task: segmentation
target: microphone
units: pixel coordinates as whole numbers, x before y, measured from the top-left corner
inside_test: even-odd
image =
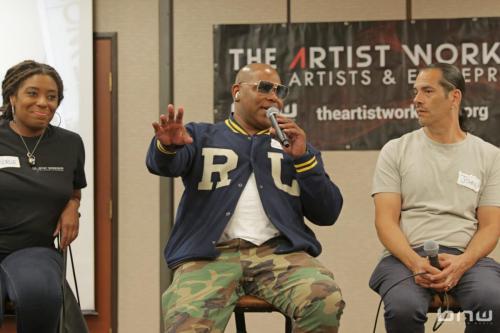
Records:
[[[440,270],[441,270],[441,265],[440,267],[438,256],[439,248],[439,244],[433,240],[428,240],[424,242],[423,248],[425,253],[428,257],[431,265],[436,268]],[[437,293],[442,302],[444,303],[444,294],[441,292]]]
[[[428,240],[424,242],[424,244],[423,248],[425,253],[429,258],[429,260],[432,266],[440,270],[441,270],[441,267],[439,263],[438,256],[439,248],[439,244],[433,240]]]
[[[266,110],[266,114],[269,119],[270,119],[272,126],[275,130],[276,136],[278,140],[284,147],[288,147],[290,146],[288,138],[286,135],[279,126],[275,115],[279,113],[279,111],[277,108],[272,106]]]

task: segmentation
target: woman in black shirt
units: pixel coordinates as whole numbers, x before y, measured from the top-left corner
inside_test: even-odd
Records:
[[[16,304],[17,333],[38,332],[56,333],[62,301],[62,256],[54,249],[54,237],[60,235],[60,246],[64,249],[77,237],[79,226],[79,208],[82,188],[86,186],[83,142],[78,134],[49,124],[63,98],[63,82],[53,67],[33,61],[23,61],[8,70],[2,84],[3,103],[0,118],[0,287],[2,299],[0,307],[6,296]],[[0,323],[4,312],[0,310]]]

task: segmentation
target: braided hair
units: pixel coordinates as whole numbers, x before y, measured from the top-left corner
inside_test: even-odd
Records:
[[[58,90],[58,106],[63,98],[63,82],[57,71],[52,67],[46,64],[37,62],[32,60],[25,60],[13,66],[7,70],[4,80],[2,82],[2,93],[3,101],[0,107],[0,119],[13,120],[13,115],[10,97],[17,94],[19,88],[26,79],[38,74],[49,75],[56,83]]]

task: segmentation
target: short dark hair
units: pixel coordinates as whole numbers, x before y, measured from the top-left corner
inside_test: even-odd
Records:
[[[442,78],[439,83],[445,90],[448,93],[454,89],[460,90],[463,98],[465,95],[466,90],[465,85],[465,80],[459,68],[453,65],[445,63],[432,63],[421,70],[432,69],[436,69],[440,70],[442,74]],[[459,124],[462,130],[466,131],[467,127],[467,121],[468,119],[463,108],[460,108],[459,115]]]
[[[34,75],[41,74],[48,75],[54,79],[58,89],[58,106],[64,97],[63,92],[64,88],[62,79],[56,70],[49,65],[31,60],[25,60],[15,65],[8,69],[4,79],[2,82],[2,92],[3,102],[0,108],[1,113],[0,117],[9,120],[13,120],[12,107],[10,97],[16,94],[21,84],[27,79]]]

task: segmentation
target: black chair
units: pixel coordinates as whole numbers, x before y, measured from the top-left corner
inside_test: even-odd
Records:
[[[243,295],[238,301],[234,310],[235,315],[236,329],[237,333],[247,333],[246,328],[244,313],[247,312],[272,312],[274,311],[282,313],[271,304],[255,296],[247,295]],[[283,315],[285,318],[285,333],[292,333],[292,320],[284,314]]]

